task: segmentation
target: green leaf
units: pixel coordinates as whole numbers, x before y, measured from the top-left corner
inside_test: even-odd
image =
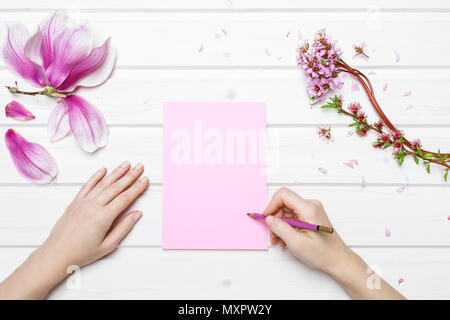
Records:
[[[423,154],[423,158],[429,160],[429,159],[433,159],[435,157],[431,154]]]
[[[427,171],[430,175],[430,165],[428,162],[427,167]]]
[[[348,125],[349,127],[356,126],[359,124],[355,122],[356,123],[352,123]]]
[[[447,182],[448,174],[449,170],[446,170],[446,174],[445,172],[444,177],[445,182]]]
[[[419,160],[418,160],[417,156],[414,156],[414,160],[416,164],[419,164]]]
[[[422,156],[422,153],[420,148],[417,148],[416,154],[420,156]]]
[[[404,156],[402,155],[398,158],[398,162],[399,166],[401,166],[404,160]]]

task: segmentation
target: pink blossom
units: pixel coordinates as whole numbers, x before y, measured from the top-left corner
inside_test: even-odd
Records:
[[[356,102],[352,103],[351,103],[348,108],[349,111],[355,114],[360,110],[361,110],[361,106],[360,103]]]
[[[390,133],[393,139],[395,140],[399,139],[403,136],[403,132],[400,130],[390,130]]]
[[[38,144],[29,142],[19,134],[10,128],[5,135],[5,142],[17,171],[26,179],[37,184],[47,184],[54,180],[58,172],[58,171],[55,161],[45,149],[45,148]]]
[[[328,144],[330,142],[334,142],[334,138],[331,135],[331,130],[330,126],[329,128],[316,127],[316,132],[319,138],[320,139]]]
[[[354,60],[357,57],[359,57],[367,61],[369,57],[365,52],[364,49],[367,47],[365,42],[363,42],[359,45],[353,45],[353,50],[354,48],[355,53],[353,57]]]
[[[15,119],[20,120],[31,120],[35,119],[35,116],[20,103],[14,100],[7,104],[5,108],[5,113],[6,117]]]
[[[367,135],[368,130],[364,128],[361,128],[358,133],[358,136],[363,137]]]
[[[394,154],[395,153],[397,153],[402,150],[403,146],[401,142],[399,141],[395,141],[393,145]]]
[[[419,139],[417,139],[411,142],[411,147],[415,150],[421,147],[421,143]]]
[[[77,104],[70,110],[78,112],[67,112],[63,117],[62,106],[58,103],[58,112],[53,112],[49,120],[49,131],[59,137],[70,129],[79,143],[85,151],[92,152],[106,144],[108,133],[103,117],[97,109],[80,97],[72,94],[79,87],[95,87],[105,82],[110,76],[114,68],[116,60],[115,50],[111,47],[109,38],[100,46],[92,48],[92,37],[86,25],[87,24],[75,25],[64,11],[57,11],[43,22],[35,33],[31,37],[23,25],[19,24],[8,27],[7,37],[1,51],[5,62],[17,73],[34,85],[42,87],[48,96],[55,97],[62,97],[65,104]],[[79,114],[83,114],[84,121],[80,121]],[[60,126],[54,124],[61,122]],[[56,119],[51,117],[56,115]]]
[[[317,169],[323,174],[327,174],[328,170],[327,172],[327,169],[321,167]]]

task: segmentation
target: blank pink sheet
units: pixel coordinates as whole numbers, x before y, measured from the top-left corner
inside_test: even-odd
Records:
[[[164,249],[239,249],[260,250],[267,249],[268,236],[266,226],[259,221],[253,220],[246,215],[247,212],[263,212],[267,199],[266,158],[266,103],[202,102],[170,102],[164,104],[163,127],[163,198],[162,245]]]

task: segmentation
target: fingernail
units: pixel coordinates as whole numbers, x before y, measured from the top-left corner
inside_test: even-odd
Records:
[[[142,217],[142,213],[140,212],[136,212],[133,216],[133,221],[136,222]]]
[[[120,168],[124,168],[128,166],[129,164],[129,162],[128,161],[124,161],[120,166]]]
[[[133,169],[137,171],[141,170],[143,167],[144,166],[140,163],[139,163],[135,165]]]
[[[145,176],[140,179],[139,180],[140,183],[148,183],[148,177]]]
[[[267,216],[265,220],[267,225],[270,226],[274,219],[273,217],[269,215],[270,216]]]
[[[100,168],[97,172],[97,174],[99,174],[103,172],[106,168],[104,166]]]

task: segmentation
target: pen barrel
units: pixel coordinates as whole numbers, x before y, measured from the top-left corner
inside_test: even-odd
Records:
[[[281,221],[282,220],[294,227],[295,227],[312,230],[318,230],[319,225],[316,225],[304,222],[293,220],[287,219],[283,219],[282,217]]]

